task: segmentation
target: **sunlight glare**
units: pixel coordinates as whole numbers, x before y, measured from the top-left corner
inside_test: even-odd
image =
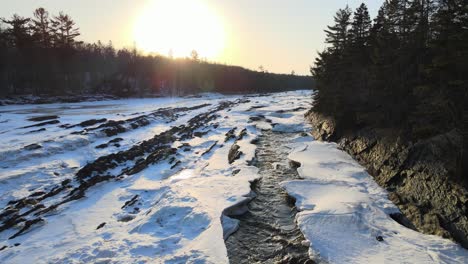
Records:
[[[221,55],[224,45],[224,32],[221,19],[211,10],[203,0],[152,0],[137,19],[134,28],[134,39],[138,48],[146,52],[151,52],[166,55],[171,53],[175,57],[185,57],[189,56],[192,50],[196,50],[200,57],[215,59]]]

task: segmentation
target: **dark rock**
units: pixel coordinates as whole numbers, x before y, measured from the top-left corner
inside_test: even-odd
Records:
[[[251,140],[250,143],[256,145],[260,142],[259,141],[258,138],[255,138]]]
[[[245,136],[247,135],[247,129],[244,128],[239,134],[236,139],[237,140],[242,140],[244,137]]]
[[[106,222],[105,222],[101,223],[101,224],[97,226],[96,230],[98,230],[102,228],[106,225]]]
[[[30,133],[36,133],[46,131],[46,128],[42,128],[40,129],[34,130],[27,132]]]
[[[39,127],[53,124],[57,124],[61,122],[58,120],[50,120],[52,121],[41,122],[43,123],[39,123],[32,125],[23,127],[21,128],[26,128]]]
[[[45,192],[43,191],[37,191],[39,192],[35,192],[30,195],[30,196],[34,197],[37,196],[41,196],[45,194]]]
[[[108,144],[101,144],[95,147],[97,149],[103,149],[108,147]]]
[[[235,137],[235,132],[237,128],[232,128],[232,129],[228,131],[225,135],[225,141],[223,142],[226,142],[230,140],[230,139],[234,139],[236,136]]]
[[[301,163],[293,160],[289,160],[289,164],[290,168],[295,169],[299,168],[300,166],[301,168]]]
[[[182,163],[180,162],[182,161],[178,160],[170,167],[170,169],[174,169],[176,167]]]
[[[41,218],[37,218],[35,219],[26,221],[23,228],[19,230],[19,231],[9,238],[9,239],[13,239],[19,236],[29,229],[32,225],[43,222],[44,220]],[[15,245],[16,247],[16,244]]]
[[[203,156],[209,153],[209,151],[210,153],[212,149],[217,145],[218,141],[217,141],[213,143],[206,151],[201,154]]]
[[[106,117],[101,119],[93,119],[84,121],[78,124],[78,126],[83,127],[87,127],[95,125],[99,123],[103,123],[107,121]]]
[[[276,111],[276,113],[281,113],[294,112],[306,110],[306,108],[302,107],[299,107],[291,109],[283,110],[284,109]]]
[[[140,195],[136,195],[132,197],[132,199],[126,202],[125,203],[121,208],[122,209],[126,208],[126,207],[134,205],[138,200],[139,196]]]
[[[2,251],[7,248],[9,247],[5,245],[1,247],[0,250],[1,251]]]
[[[28,151],[35,150],[42,148],[42,146],[38,144],[34,144],[36,143],[32,144],[31,144],[24,147],[25,150],[30,150]]]
[[[123,138],[116,138],[114,139],[109,141],[109,143],[117,143],[123,141]]]
[[[27,119],[28,121],[39,122],[45,121],[48,120],[57,119],[60,117],[56,115],[51,115],[49,116],[44,116],[34,117]]]
[[[254,122],[259,121],[265,120],[265,116],[261,115],[257,115],[259,116],[253,116],[249,117],[249,120]]]
[[[383,237],[381,236],[377,236],[376,239],[377,241],[382,242],[384,241]]]
[[[236,144],[234,144],[230,149],[228,155],[228,160],[231,165],[235,160],[239,159],[243,152],[239,151],[240,148],[241,147]]]

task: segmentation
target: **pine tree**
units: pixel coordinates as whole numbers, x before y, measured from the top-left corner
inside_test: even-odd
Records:
[[[325,30],[326,34],[326,43],[331,44],[334,50],[344,50],[348,44],[349,40],[349,28],[351,24],[351,19],[352,11],[347,5],[344,9],[339,9],[334,18],[335,25],[331,26],[327,26],[328,30]]]
[[[75,23],[70,16],[60,12],[58,16],[54,17],[52,21],[52,25],[55,38],[55,46],[65,48],[70,48],[75,42],[75,38],[80,35],[78,27],[77,29]]]
[[[10,43],[15,47],[20,49],[25,48],[31,46],[32,42],[29,25],[30,18],[25,18],[18,15],[14,14],[10,20],[7,20],[2,18],[1,21],[10,26],[5,32],[7,38]]]
[[[48,48],[51,46],[52,42],[51,37],[50,26],[49,13],[43,8],[39,8],[34,11],[33,16],[34,14],[34,19],[32,19],[32,25],[33,35],[40,45],[40,47],[44,48]]]
[[[368,44],[370,33],[370,31],[372,24],[367,7],[363,2],[356,10],[354,14],[352,25],[350,32],[352,43],[358,47],[362,47]]]

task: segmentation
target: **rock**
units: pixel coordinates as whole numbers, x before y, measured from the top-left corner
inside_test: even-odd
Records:
[[[32,144],[31,144],[24,147],[25,150],[30,150],[28,151],[35,150],[42,148],[42,146],[38,144],[34,144],[36,143]]]
[[[132,197],[132,199],[126,202],[125,203],[121,208],[122,209],[126,208],[126,207],[134,205],[138,200],[139,196],[140,195],[136,195]]]
[[[97,225],[99,226],[95,229],[98,230],[102,228],[106,225],[106,222],[104,222],[99,225]]]
[[[226,142],[230,140],[231,139],[235,138],[236,136],[235,137],[235,132],[237,128],[232,128],[232,129],[228,131],[225,135],[225,141],[223,142]]]
[[[112,143],[117,143],[123,141],[123,138],[117,138],[113,139],[108,142],[109,144]]]
[[[87,127],[92,126],[99,123],[103,123],[107,121],[106,117],[101,119],[93,119],[84,121],[78,124],[79,126],[83,127]]]
[[[121,217],[118,219],[118,221],[123,222],[128,222],[134,219],[136,217],[132,215],[125,215]]]
[[[239,159],[243,152],[239,151],[240,148],[241,147],[236,144],[234,144],[230,149],[228,155],[228,160],[231,165],[235,160]]]
[[[247,130],[245,127],[239,134],[236,139],[238,141],[243,139],[245,135],[246,136],[247,134]]]
[[[101,144],[95,147],[97,149],[103,149],[108,147],[108,144]]]
[[[382,242],[384,241],[383,237],[381,236],[377,236],[376,239],[377,241]]]
[[[42,128],[40,129],[34,130],[27,132],[30,133],[36,133],[46,131],[46,128]]]
[[[39,127],[53,124],[57,124],[61,122],[58,120],[50,120],[52,121],[41,122],[43,123],[39,123],[32,125],[23,127],[21,128],[26,128]]]
[[[293,160],[289,160],[289,164],[290,168],[295,169],[299,168],[300,166],[301,168],[301,163]]]
[[[34,225],[38,223],[44,222],[45,221],[41,218],[37,218],[35,219],[26,221],[23,228],[21,229],[16,233],[12,236],[8,238],[11,239],[13,239],[19,236],[29,229],[32,225]],[[15,245],[16,247],[16,244]]]
[[[42,116],[34,117],[27,119],[28,121],[39,122],[40,122],[53,119],[57,119],[60,117],[56,115],[50,115],[48,116]]]
[[[309,112],[306,116],[309,122],[313,124],[312,135],[313,135],[315,139],[328,141],[329,140],[334,140],[336,135],[336,130],[335,132],[336,125],[333,119],[325,117],[323,115],[315,113],[316,112]]]

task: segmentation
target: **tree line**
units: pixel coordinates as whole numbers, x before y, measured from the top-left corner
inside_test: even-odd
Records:
[[[271,74],[263,71],[259,72],[239,67],[206,62],[199,59],[195,50],[189,58],[175,59],[158,55],[143,55],[135,48],[114,49],[112,42],[105,44],[99,41],[95,43],[87,43],[76,40],[80,35],[80,30],[70,16],[61,12],[57,15],[51,15],[43,8],[37,8],[30,19],[15,14],[10,18],[0,18],[0,96],[9,96],[29,94],[40,95],[109,94],[119,96],[143,96],[151,94],[180,95],[202,92],[240,93],[263,92],[271,92],[298,89],[309,89],[312,85],[312,77],[298,76],[291,74]]]
[[[408,140],[413,142],[457,129],[464,135],[465,153],[468,149],[468,13],[468,2],[464,0],[388,0],[383,3],[376,17],[371,20],[366,4],[361,4],[354,12],[348,7],[339,10],[334,17],[334,23],[325,30],[328,47],[320,53],[311,71],[315,79],[318,91],[313,110],[335,119],[338,133],[342,135],[348,131],[366,127],[388,129],[399,132]]]

